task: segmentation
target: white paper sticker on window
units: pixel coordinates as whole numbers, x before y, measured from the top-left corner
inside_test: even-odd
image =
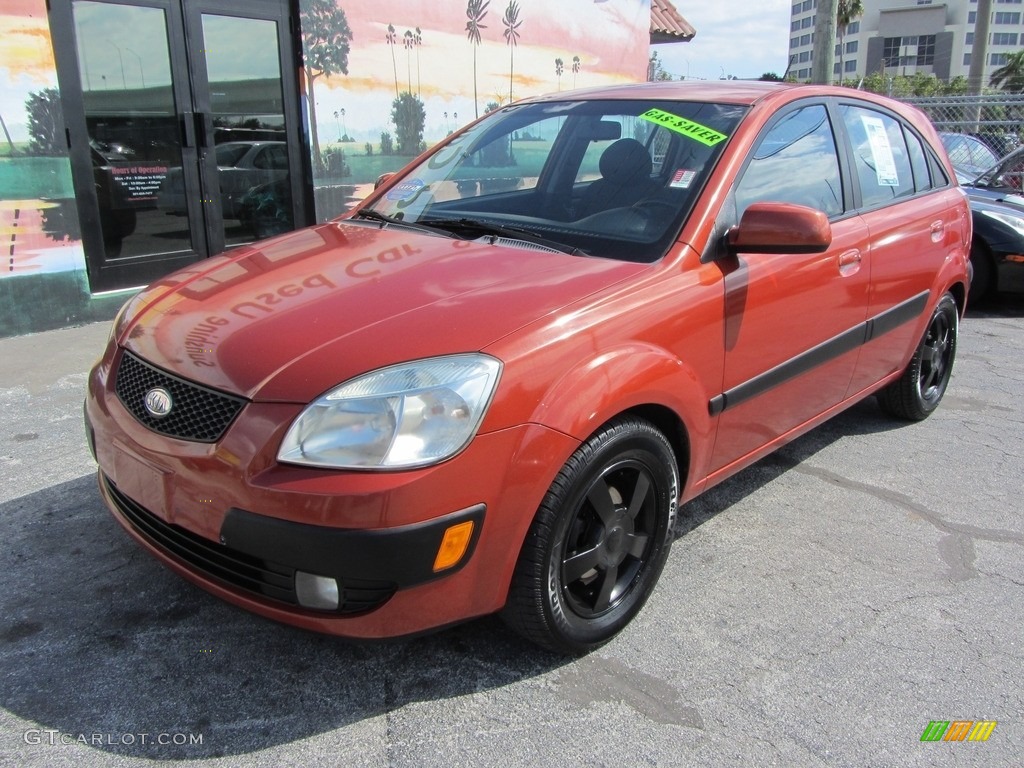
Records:
[[[883,121],[877,117],[862,115],[861,118],[869,143],[875,168],[878,186],[898,187],[900,185],[893,153]]]

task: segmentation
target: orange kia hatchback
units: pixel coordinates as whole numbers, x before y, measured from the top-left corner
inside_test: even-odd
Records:
[[[920,112],[886,99],[845,89],[732,82],[627,86],[544,96],[497,109],[421,156],[342,218],[239,249],[172,274],[131,299],[116,319],[107,349],[91,374],[85,414],[103,496],[121,526],[167,566],[216,595],[278,621],[357,639],[407,635],[500,611],[514,630],[549,649],[580,654],[609,640],[638,612],[660,577],[679,505],[869,394],[897,418],[922,419],[938,406],[949,381],[967,289],[971,223],[968,206],[933,128]]]

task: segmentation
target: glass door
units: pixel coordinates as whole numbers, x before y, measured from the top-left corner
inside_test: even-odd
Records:
[[[286,76],[285,62],[292,62],[287,0],[249,0],[245,3],[185,0],[52,0],[51,20],[90,285],[93,292],[142,285],[188,263],[305,223],[301,166],[296,78]]]
[[[300,159],[289,152],[297,148],[297,142],[289,142],[288,115],[298,113],[294,103],[289,113],[281,67],[282,19],[275,17],[273,6],[264,18],[254,18],[257,3],[203,2],[189,7],[189,38],[203,41],[193,67],[197,108],[201,117],[201,170],[209,186],[218,192],[220,204],[207,206],[208,238],[216,251],[295,228],[294,198],[292,185],[302,175],[291,172]]]

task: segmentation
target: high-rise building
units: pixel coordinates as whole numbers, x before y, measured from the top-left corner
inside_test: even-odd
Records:
[[[978,0],[861,0],[865,11],[844,29],[837,26],[837,41],[835,50],[834,81],[855,79],[877,73],[892,75],[933,74],[942,81],[968,75],[974,44]],[[994,70],[1005,64],[1008,55],[1024,47],[1024,3],[1020,0],[992,0],[988,48],[984,84]],[[790,62],[788,74],[798,80],[810,79],[817,0],[801,0],[791,5]]]

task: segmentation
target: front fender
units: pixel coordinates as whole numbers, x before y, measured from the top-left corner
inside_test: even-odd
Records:
[[[621,413],[643,407],[656,406],[671,412],[678,420],[689,448],[686,483],[706,475],[715,421],[709,412],[708,405],[711,395],[695,371],[668,351],[652,345],[637,342],[621,345],[579,362],[555,381],[539,402],[530,420],[584,441],[602,425]]]

